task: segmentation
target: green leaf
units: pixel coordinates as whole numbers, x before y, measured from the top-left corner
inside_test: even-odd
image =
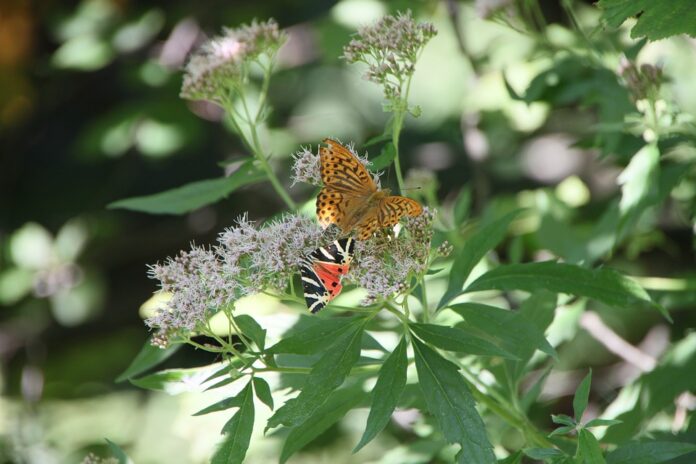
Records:
[[[139,352],[125,371],[116,378],[116,382],[122,382],[136,376],[157,365],[164,361],[177,352],[182,345],[176,344],[163,349],[156,347],[151,344],[151,337],[145,343]]]
[[[357,452],[374,438],[388,423],[406,384],[406,374],[408,363],[406,350],[407,346],[406,338],[402,337],[401,341],[385,361],[380,370],[378,378],[372,393],[372,402],[369,415],[367,419],[366,428],[359,443],[353,448],[353,453]]]
[[[240,393],[234,396],[226,398],[211,405],[193,414],[193,416],[199,416],[208,414],[213,412],[217,412],[233,408],[237,408],[241,406],[246,398],[242,395],[246,395],[246,386]]]
[[[426,345],[413,337],[413,343],[416,367],[418,373],[419,383],[428,409],[435,418],[443,435],[448,442],[460,444],[462,448],[457,457],[457,462],[462,463],[493,464],[497,462],[486,433],[485,426],[475,407],[474,401],[466,383],[455,365],[445,359]]]
[[[581,382],[574,396],[573,402],[573,406],[575,421],[579,423],[586,408],[588,403],[591,383],[592,373],[591,368],[590,370],[583,380]]]
[[[261,181],[265,178],[265,173],[254,165],[252,160],[247,160],[232,176],[193,182],[176,188],[148,196],[134,197],[117,201],[109,204],[108,209],[124,209],[155,214],[167,214],[180,215],[216,202],[224,198],[237,189],[249,184]]]
[[[161,391],[171,394],[176,394],[199,390],[212,371],[210,366],[201,367],[186,369],[172,369],[160,371],[153,374],[135,379],[131,377],[129,380],[133,385],[150,390]]]
[[[657,464],[666,462],[688,453],[696,452],[696,444],[690,443],[649,441],[640,443],[633,442],[624,444],[615,450],[608,454],[606,460],[607,464]]]
[[[529,263],[500,266],[484,274],[466,288],[465,292],[489,290],[521,290],[532,292],[544,289],[559,293],[564,293],[592,298],[610,306],[625,308],[635,305],[646,306],[656,309],[671,321],[665,309],[660,305],[654,302],[643,288],[633,280],[609,268],[602,268],[591,270],[572,264],[552,262]]]
[[[498,356],[511,359],[518,359],[515,355],[496,345],[492,342],[479,336],[473,332],[451,327],[442,326],[433,324],[414,323],[409,326],[414,334],[426,342],[444,350],[484,356]]]
[[[696,38],[696,13],[692,0],[600,0],[596,5],[604,11],[602,16],[605,22],[612,27],[619,27],[628,17],[639,16],[631,31],[631,38],[646,36],[649,40],[653,41],[684,33]]]
[[[211,460],[211,464],[239,464],[243,463],[250,441],[253,428],[255,415],[253,397],[251,382],[249,382],[239,395],[241,398],[241,404],[238,411],[223,427],[224,439]]]
[[[249,338],[263,351],[265,346],[266,332],[251,316],[245,315],[234,316],[234,320],[243,334]]]
[[[518,450],[507,457],[503,459],[498,460],[498,464],[522,464],[523,452]]]
[[[133,464],[132,460],[125,452],[120,446],[108,439],[105,440],[113,457],[117,459],[119,464]]]
[[[556,429],[551,432],[548,436],[551,437],[559,435],[564,435],[569,433],[575,430],[577,426],[573,425],[566,425],[568,426],[563,426]]]
[[[622,193],[619,208],[622,215],[617,234],[621,238],[625,229],[635,223],[648,206],[656,203],[659,191],[658,186],[660,153],[656,144],[649,144],[640,149],[631,159],[628,165],[618,178]]]
[[[254,390],[258,399],[268,406],[272,411],[274,408],[274,404],[272,395],[270,387],[266,381],[262,378],[258,377],[253,377]]]
[[[447,290],[441,299],[438,305],[438,309],[444,307],[453,299],[457,296],[462,293],[462,288],[471,271],[474,267],[489,251],[497,246],[501,242],[505,235],[509,225],[512,221],[520,212],[520,210],[516,210],[489,224],[480,228],[465,244],[455,257],[449,277]]]
[[[606,443],[622,443],[629,440],[646,427],[643,425],[665,409],[673,406],[675,399],[683,392],[696,390],[696,376],[685,374],[696,372],[696,333],[690,333],[681,340],[674,343],[652,371],[644,374],[635,381],[622,389],[616,399],[609,406],[603,416],[617,419],[623,422],[608,428],[603,438]]]
[[[307,421],[291,430],[286,439],[282,449],[279,461],[283,464],[295,453],[300,450],[338,421],[349,411],[358,405],[358,404],[364,397],[363,392],[352,389],[342,389],[334,392],[329,398]]]
[[[385,144],[380,154],[374,158],[369,160],[372,163],[369,167],[370,171],[375,172],[379,171],[388,167],[393,161],[396,155],[396,151],[392,142],[388,142],[390,143]]]
[[[596,427],[603,426],[608,426],[617,425],[623,422],[619,420],[609,419],[604,419],[598,418],[590,421],[583,426],[586,428]]]
[[[456,200],[455,200],[453,213],[455,226],[461,225],[467,217],[469,213],[471,206],[471,191],[469,187],[464,187],[460,192]]]
[[[569,416],[563,414],[555,415],[551,414],[552,421],[553,423],[558,424],[571,426],[575,426],[576,422],[574,419]]]
[[[535,350],[539,349],[553,357],[557,356],[555,350],[546,339],[543,332],[531,322],[526,320],[520,312],[516,312],[492,306],[476,303],[463,303],[449,307],[464,318],[468,326],[475,328],[481,332],[490,334],[500,341],[501,346],[510,353],[515,353],[515,358],[525,362],[531,357]]]
[[[579,440],[578,445],[579,450],[584,459],[582,462],[586,464],[607,464],[603,456],[599,443],[592,433],[584,429],[580,429],[578,436]]]
[[[553,448],[528,448],[523,450],[524,454],[533,459],[542,460],[549,458],[564,456],[560,450]]]
[[[360,317],[342,317],[331,319],[318,319],[308,327],[299,331],[294,334],[283,339],[266,351],[273,354],[285,353],[292,354],[313,354],[323,351],[334,342],[343,334],[353,329],[364,322],[364,318]]]
[[[303,388],[298,397],[289,400],[269,419],[266,430],[280,425],[295,426],[303,423],[316,412],[319,407],[324,403],[332,392],[341,385],[360,356],[362,338],[365,321],[364,319],[358,324],[351,324],[348,329],[339,339],[335,341],[314,366],[308,376]]]

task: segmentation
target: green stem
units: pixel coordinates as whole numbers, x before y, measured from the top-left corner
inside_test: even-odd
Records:
[[[429,308],[428,303],[426,286],[424,277],[422,277],[418,280],[421,286],[421,301],[423,309],[423,320],[425,323],[429,323]]]
[[[260,106],[253,120],[252,118],[243,91],[237,87],[227,99],[224,106],[230,122],[245,146],[250,150],[261,166],[276,192],[291,210],[296,210],[297,206],[280,182],[271,167],[263,153],[258,135],[257,128],[262,110],[264,106]],[[234,108],[234,100],[231,96],[236,94],[241,101],[244,112],[244,118],[239,115],[240,119],[244,119],[248,127],[252,139],[251,142],[242,129],[236,117],[237,114]],[[259,105],[265,105],[265,95],[268,89],[268,80],[270,79],[265,77],[260,98],[259,99]]]
[[[392,135],[392,141],[395,152],[394,164],[398,187],[401,194],[404,188],[404,182],[402,176],[400,164],[399,145],[399,138],[402,127],[405,114],[400,108],[394,115],[394,119]]]

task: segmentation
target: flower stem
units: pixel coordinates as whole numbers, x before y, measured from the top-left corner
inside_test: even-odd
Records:
[[[394,164],[398,187],[400,193],[403,191],[404,185],[400,164],[399,147],[399,138],[402,127],[405,114],[403,110],[399,109],[394,114],[394,119],[392,131],[392,142],[395,152]]]

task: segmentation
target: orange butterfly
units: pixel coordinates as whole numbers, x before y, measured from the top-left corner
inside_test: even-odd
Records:
[[[323,142],[328,146],[320,148],[321,177],[324,185],[317,198],[317,214],[319,223],[325,228],[332,223],[337,225],[345,235],[355,230],[359,240],[367,240],[377,229],[394,226],[402,216],[419,216],[422,211],[422,206],[414,200],[400,196],[391,196],[389,189],[379,190],[375,184],[369,172],[356,156],[346,147],[334,140],[326,138]]]

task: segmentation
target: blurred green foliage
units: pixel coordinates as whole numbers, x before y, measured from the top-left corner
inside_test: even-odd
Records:
[[[407,120],[400,147],[401,166],[432,172],[437,180],[421,200],[438,202],[442,218],[435,245],[447,239],[455,246],[454,258],[428,277],[429,295],[442,295],[441,307],[460,296],[463,284],[485,293],[442,312],[437,322],[460,325],[446,336],[430,338],[440,348],[466,329],[485,341],[492,321],[476,321],[470,305],[517,306],[530,325],[497,314],[502,348],[531,361],[532,372],[524,375],[520,361],[476,358],[467,361],[509,386],[484,378],[498,396],[512,397],[515,384],[524,395],[520,406],[540,430],[553,430],[552,416],[587,410],[564,426],[577,431],[579,459],[596,463],[599,446],[629,443],[606,455],[606,462],[693,462],[696,427],[693,420],[696,352],[693,332],[696,285],[694,246],[696,183],[693,119],[696,111],[694,40],[673,34],[695,32],[690,2],[601,2],[406,1],[136,2],[85,0],[75,4],[12,2],[0,6],[0,452],[0,462],[81,462],[88,452],[141,462],[207,462],[218,448],[219,431],[232,415],[190,415],[229,397],[229,370],[212,355],[186,347],[166,355],[146,348],[135,358],[147,334],[137,309],[156,289],[145,267],[195,243],[213,244],[216,234],[246,210],[253,219],[272,218],[284,204],[249,165],[239,165],[250,155],[214,105],[179,100],[180,70],[193,47],[222,27],[274,16],[290,34],[268,94],[273,110],[260,142],[272,153],[270,163],[286,188],[290,186],[290,153],[329,136],[355,141],[358,147],[382,133],[387,122],[379,89],[360,79],[361,70],[337,60],[353,31],[386,13],[411,8],[416,18],[432,21],[440,32],[423,52],[412,83],[411,100],[423,114]],[[395,416],[359,455],[350,454],[364,432],[370,401],[355,384],[336,391],[313,411],[307,425],[260,439],[264,422],[274,413],[250,397],[265,387],[250,382],[238,399],[257,416],[253,432],[242,414],[226,427],[251,434],[247,462],[349,462],[452,462],[457,450],[452,430],[438,432],[433,419],[415,411],[437,400],[419,391],[410,372]],[[553,436],[553,448],[527,448],[525,431],[487,413],[485,428],[499,458],[518,463],[576,452],[574,441]],[[287,328],[317,324],[297,317],[297,308],[272,299],[251,296],[236,312],[251,314],[266,331],[270,347]],[[607,327],[654,360],[651,369],[641,369],[609,349],[582,315],[596,312]],[[306,356],[335,341],[293,346],[289,337],[275,352],[307,367],[319,358]],[[419,373],[437,362],[456,386],[455,369],[422,346],[415,356]],[[363,347],[397,346],[387,328],[364,333]],[[113,379],[141,375],[158,362],[166,371],[135,379],[147,392]],[[271,382],[272,388],[301,385],[305,377],[285,373]],[[387,169],[395,153],[366,146],[381,168]],[[312,211],[312,192],[295,186],[291,196]],[[593,370],[588,399],[574,392],[590,366]],[[612,275],[600,285],[578,293],[578,285],[598,275]],[[537,344],[530,349],[514,338],[510,326],[525,332]],[[467,412],[473,401],[454,387],[448,392]],[[559,258],[566,262],[563,275],[539,262]],[[336,301],[356,306],[360,291],[351,289]],[[586,430],[598,415],[622,422]],[[526,283],[504,277],[537,266]],[[610,270],[587,268],[602,263],[634,278],[630,281]],[[109,204],[153,213],[157,216],[106,208]],[[526,208],[522,217],[499,219],[517,208]],[[576,295],[557,300],[543,289]],[[669,312],[671,324],[645,305]],[[559,360],[552,366],[535,347]],[[242,331],[260,336],[249,323]],[[520,304],[522,290],[533,294]]]

